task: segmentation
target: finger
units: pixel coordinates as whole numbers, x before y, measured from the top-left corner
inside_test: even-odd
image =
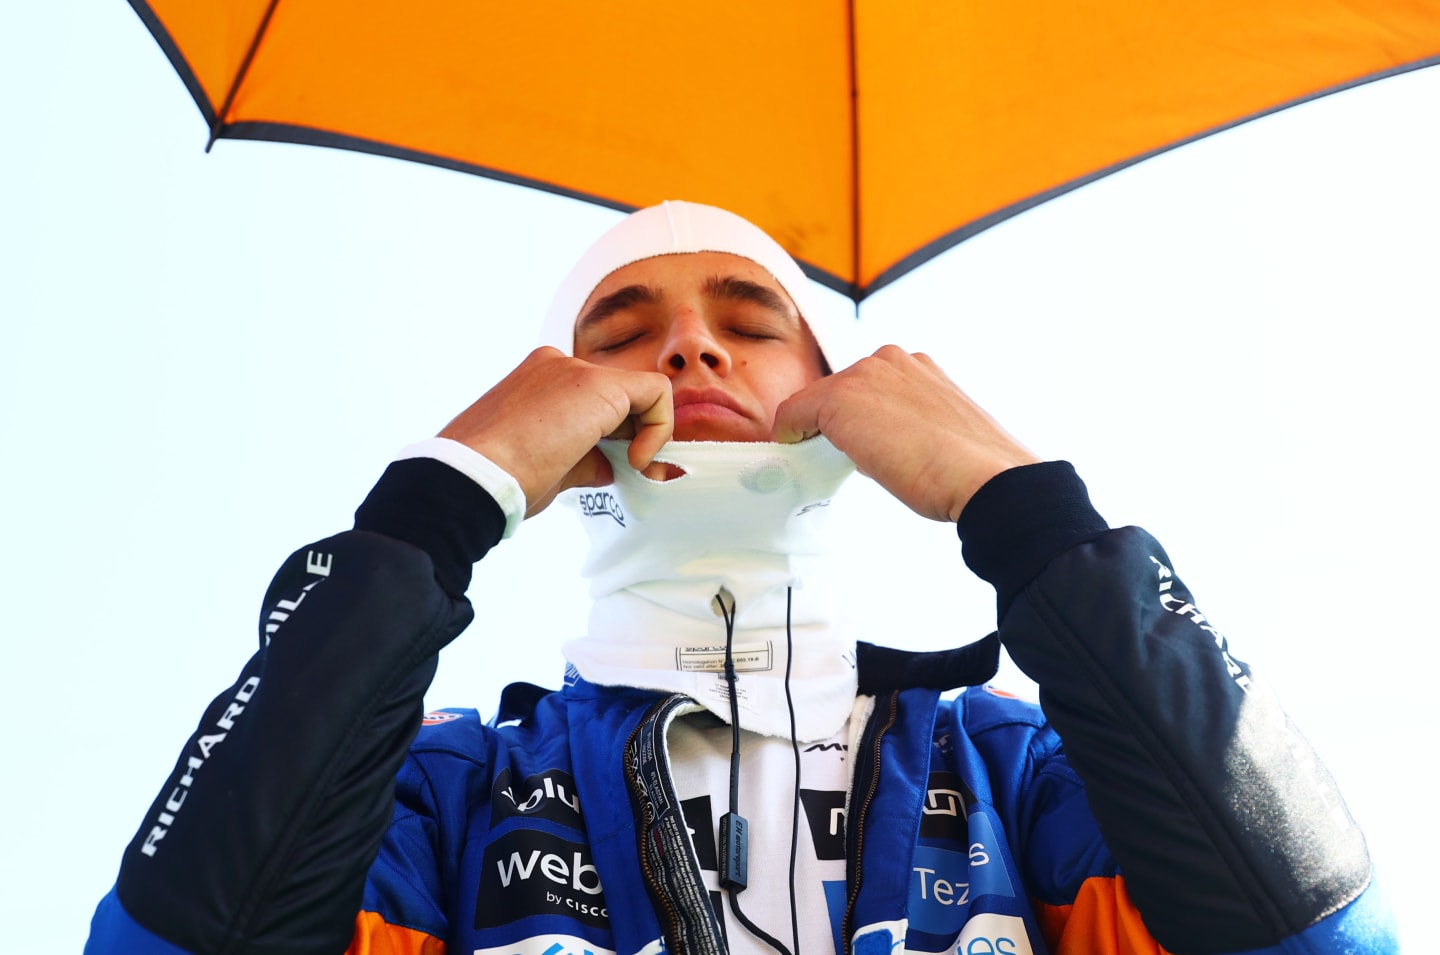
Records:
[[[669,378],[658,374],[645,374],[634,386],[630,394],[634,435],[628,451],[628,462],[637,470],[645,470],[663,446],[672,439],[674,426],[673,400]]]
[[[798,443],[820,433],[819,411],[823,400],[822,390],[812,385],[783,400],[777,408],[771,434],[772,440],[778,443]],[[824,384],[823,380],[815,385]]]

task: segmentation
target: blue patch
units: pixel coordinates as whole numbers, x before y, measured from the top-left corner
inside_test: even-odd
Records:
[[[852,955],[889,955],[897,945],[891,932],[885,929],[879,929],[856,937],[852,947]]]
[[[846,884],[844,880],[822,881],[835,947],[834,952],[843,952],[844,948],[841,942],[841,935],[847,902]]]
[[[912,869],[909,902],[909,922],[911,927],[925,933],[954,938],[968,920],[970,904],[975,898],[985,895],[1013,897],[1014,892],[987,814],[976,810],[969,817],[970,844],[968,854],[923,846],[916,847]]]

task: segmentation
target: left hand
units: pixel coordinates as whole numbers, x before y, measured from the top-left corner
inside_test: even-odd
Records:
[[[839,373],[820,379],[783,401],[777,409],[772,436],[776,442],[797,442],[820,432],[856,463],[856,467],[921,516],[953,523],[977,490],[1001,471],[1040,460],[968,397],[925,354],[911,354],[889,344]]]

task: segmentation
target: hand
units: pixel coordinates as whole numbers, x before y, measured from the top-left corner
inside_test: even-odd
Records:
[[[889,344],[841,372],[816,381],[782,403],[777,410],[772,438],[780,442],[794,442],[821,433],[854,461],[859,469],[920,515],[940,521],[957,521],[963,508],[984,483],[1006,469],[1040,461],[968,397],[924,354],[911,354]]]
[[[555,348],[543,347],[531,353],[516,369],[447,425],[438,435],[466,444],[515,477],[526,497],[528,518],[544,510],[559,492],[571,487],[596,487],[613,483],[610,465],[595,446],[602,437],[630,437],[629,461],[638,471],[646,468],[673,433],[673,409],[669,379],[663,374],[602,367],[566,356]]]

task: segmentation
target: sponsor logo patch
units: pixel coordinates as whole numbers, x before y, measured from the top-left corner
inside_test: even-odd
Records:
[[[613,950],[598,947],[588,940],[574,936],[559,934],[547,934],[522,938],[508,945],[496,946],[474,950],[473,955],[615,955]]]
[[[975,804],[975,796],[959,775],[949,772],[932,772],[928,779],[925,801],[923,805],[920,832],[922,837],[929,839],[941,838],[952,839],[962,843],[969,838],[967,823],[969,808]]]
[[[953,937],[966,925],[971,903],[978,897],[987,895],[1013,897],[1014,891],[1002,860],[998,857],[993,829],[985,812],[974,812],[969,819],[969,848],[965,853],[924,846],[917,847],[913,861],[909,904],[910,926],[928,934]],[[1022,927],[1019,938],[1025,938]],[[967,952],[963,945],[958,951]]]
[[[194,737],[195,749],[187,756],[185,766],[157,816],[157,820],[145,837],[139,851],[147,857],[154,857],[159,850],[161,842],[167,835],[174,824],[196,780],[195,773],[204,767],[214,751],[226,738],[235,725],[235,720],[243,714],[260,685],[260,676],[250,676],[235,692],[232,700],[207,733]]]
[[[804,753],[818,752],[828,752],[832,751],[841,753],[843,758],[843,754],[848,751],[848,744],[833,742],[826,742],[812,744],[803,750]]]
[[[954,948],[955,955],[1034,955],[1022,918],[985,912],[977,915],[965,924]]]
[[[422,718],[422,726],[434,726],[460,719],[462,714],[439,711],[432,711],[425,714]]]
[[[538,830],[516,830],[501,837],[486,848],[476,902],[475,929],[493,928],[535,915],[555,915],[567,917],[593,928],[608,928],[609,920],[600,880],[587,846],[560,838]]]
[[[583,516],[587,517],[608,516],[621,526],[625,526],[625,515],[617,498],[611,493],[607,491],[594,491],[579,494],[579,502]]]
[[[716,841],[716,829],[710,795],[704,795],[681,801],[681,811],[695,849],[698,863],[702,870],[718,873],[718,859]]]
[[[569,773],[556,769],[546,770],[517,782],[513,778],[511,770],[507,767],[498,774],[492,789],[491,800],[491,826],[498,826],[503,820],[518,816],[543,819],[572,828],[583,828],[581,811],[573,777]]]
[[[845,858],[845,803],[846,793],[842,791],[815,791],[801,788],[800,797],[817,857],[821,860],[836,860]]]

